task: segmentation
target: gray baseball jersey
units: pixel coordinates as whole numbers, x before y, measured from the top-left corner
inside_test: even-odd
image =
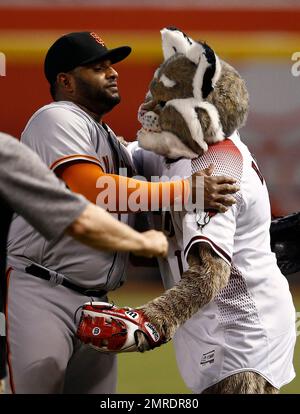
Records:
[[[60,166],[73,160],[84,160],[97,164],[107,173],[117,173],[114,166],[112,154],[107,138],[107,133],[103,127],[76,105],[70,102],[55,102],[42,108],[35,113],[29,121],[21,137],[22,142],[34,150],[53,171]],[[22,217],[18,216],[13,221],[9,237],[9,259],[11,263],[31,261],[42,265],[50,269],[63,274],[74,283],[88,288],[100,287],[107,290],[111,290],[119,286],[125,276],[127,253],[99,252],[81,244],[67,236],[57,238],[48,242],[30,226]],[[123,214],[119,216],[122,222],[128,223],[128,214]],[[111,135],[115,136],[110,129]],[[119,215],[114,215],[116,219]]]

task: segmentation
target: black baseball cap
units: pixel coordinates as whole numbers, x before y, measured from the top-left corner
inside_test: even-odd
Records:
[[[126,58],[131,52],[131,48],[128,46],[124,46],[112,49],[108,49],[102,39],[95,32],[74,32],[65,35],[56,40],[52,46],[49,49],[46,55],[44,65],[44,72],[46,77],[50,84],[54,82],[58,73],[63,72],[67,72],[79,66],[85,65],[100,60],[109,60],[113,63],[116,63]]]

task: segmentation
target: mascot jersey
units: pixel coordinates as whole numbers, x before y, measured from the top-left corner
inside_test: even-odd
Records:
[[[205,154],[193,160],[183,159],[170,163],[163,157],[140,148],[137,143],[132,144],[130,149],[138,172],[150,180],[151,176],[188,177],[193,173],[207,167],[212,162],[215,166],[214,175],[227,175],[235,178],[241,189],[236,195],[236,204],[225,213],[212,214],[208,212],[184,212],[166,211],[158,215],[154,213],[150,215],[152,223],[156,228],[164,230],[169,236],[170,249],[167,260],[159,260],[161,274],[166,288],[170,288],[180,280],[181,275],[188,267],[186,259],[192,246],[198,243],[208,243],[217,255],[231,265],[231,274],[228,285],[220,291],[213,301],[206,305],[176,331],[174,341],[178,365],[187,386],[195,393],[199,393],[228,376],[238,372],[251,370],[257,372],[267,379],[273,386],[279,388],[293,379],[295,374],[292,362],[296,336],[295,329],[295,311],[287,282],[277,266],[275,255],[271,252],[269,231],[271,218],[269,199],[265,181],[248,149],[241,141],[236,131],[229,139],[210,146]]]

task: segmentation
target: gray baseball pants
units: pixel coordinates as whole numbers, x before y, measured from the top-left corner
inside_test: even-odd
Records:
[[[91,299],[63,286],[53,286],[49,282],[19,271],[13,270],[10,273],[8,289],[7,322],[8,358],[11,388],[13,393],[46,394],[94,394],[106,394],[115,393],[117,377],[117,361],[115,355],[101,353],[79,342],[75,335],[77,326],[74,320],[74,315],[77,308]],[[105,301],[105,298],[93,298],[99,301]],[[80,312],[78,312],[77,323],[79,318]]]

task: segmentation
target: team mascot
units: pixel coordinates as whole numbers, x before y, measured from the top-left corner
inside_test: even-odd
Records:
[[[244,81],[234,68],[220,59],[206,43],[195,41],[176,28],[166,28],[161,31],[164,61],[156,71],[144,104],[140,106],[139,117],[142,127],[138,134],[139,147],[136,152],[145,159],[149,156],[151,166],[158,162],[171,172],[180,169],[183,177],[214,163],[217,174],[232,175],[245,190],[236,194],[236,205],[224,214],[212,212],[169,212],[169,220],[173,225],[168,260],[163,262],[161,270],[167,290],[159,297],[136,309],[118,307],[107,303],[93,302],[84,304],[77,335],[85,343],[103,352],[145,351],[156,347],[174,338],[179,368],[186,383],[195,393],[277,393],[281,385],[290,381],[294,374],[292,362],[295,339],[294,310],[286,280],[282,276],[269,248],[268,227],[263,234],[252,225],[256,219],[264,226],[257,217],[270,214],[264,180],[245,145],[241,143],[237,131],[245,124],[249,106],[248,92]],[[272,246],[279,249],[280,257],[286,266],[285,237],[284,231],[287,226],[283,221],[275,222],[272,228]],[[260,256],[267,275],[257,271]],[[295,215],[293,225],[299,229],[299,215]],[[264,205],[255,216],[256,202]],[[257,198],[250,210],[252,196]],[[233,234],[232,239],[225,240],[228,234]],[[177,258],[178,270],[173,268]],[[257,246],[261,242],[263,247]]]

